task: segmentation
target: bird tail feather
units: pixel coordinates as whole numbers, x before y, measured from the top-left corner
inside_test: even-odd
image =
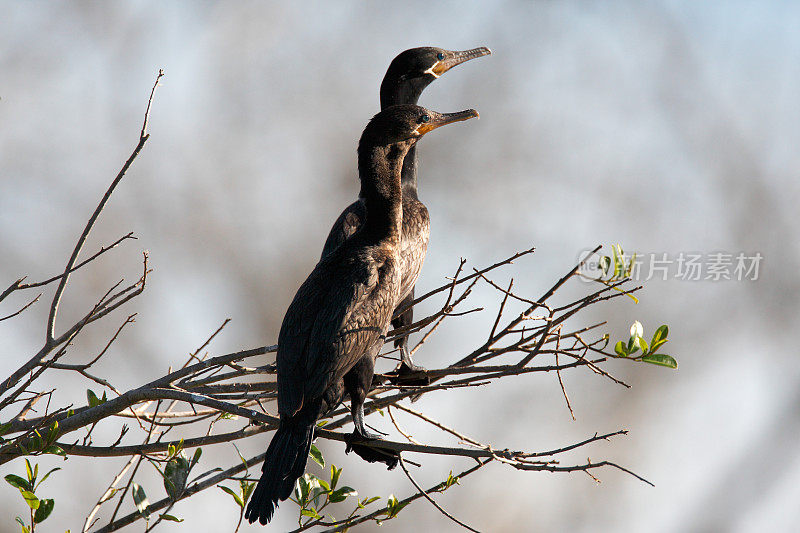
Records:
[[[252,496],[244,516],[251,524],[257,520],[263,525],[270,521],[279,502],[287,499],[291,494],[297,479],[303,475],[313,437],[316,417],[301,412],[291,418],[282,419],[280,425],[268,447],[262,469],[262,475]]]

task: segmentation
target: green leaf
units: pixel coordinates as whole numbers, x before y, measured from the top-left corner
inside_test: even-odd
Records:
[[[676,360],[672,357],[668,355],[664,354],[654,354],[650,353],[643,356],[641,360],[644,362],[676,369],[678,365]]]
[[[240,485],[243,498],[242,498],[245,503],[248,501],[253,491],[256,486],[256,482],[247,482],[241,479]]]
[[[20,476],[13,474],[9,474],[5,476],[5,480],[12,486],[21,490],[29,490],[32,488],[28,480],[25,479]]]
[[[335,489],[339,480],[340,476],[342,472],[342,468],[338,468],[332,464],[331,467],[331,478],[330,485],[332,489]]]
[[[21,493],[26,502],[31,509],[36,510],[40,505],[40,501],[33,492],[26,490],[20,490]]]
[[[356,490],[347,486],[345,486],[330,493],[329,498],[332,503],[337,503],[345,500],[349,496],[355,496],[358,494]]]
[[[43,448],[43,441],[40,434],[39,434],[38,430],[34,430],[34,436],[31,437],[30,442],[31,449],[34,451],[37,451]]]
[[[622,341],[618,341],[615,346],[615,352],[621,357],[627,357],[627,351],[625,345]]]
[[[25,461],[27,478],[33,487],[35,481],[36,475],[33,470],[31,466],[30,462],[26,457]]]
[[[358,508],[363,509],[365,508],[365,506],[370,504],[380,499],[380,497],[374,496],[369,498],[365,498],[359,502],[358,503]]]
[[[601,256],[600,260],[599,261],[599,265],[604,275],[608,273],[609,268],[611,264],[611,258],[608,256]]]
[[[59,446],[55,445],[51,445],[47,447],[43,450],[44,455],[45,454],[52,454],[66,457],[66,452]]]
[[[181,496],[185,488],[189,472],[189,463],[181,451],[180,454],[174,457],[167,462],[162,475],[164,479],[164,487],[170,497],[174,500]]]
[[[30,533],[30,529],[29,527],[25,525],[24,521],[18,516],[14,519],[21,525],[21,529],[22,533]]]
[[[185,519],[178,518],[172,515],[167,514],[163,514],[159,516],[161,517],[160,518],[164,520],[176,522],[183,522],[184,520]]]
[[[639,346],[644,353],[646,353],[648,349],[648,345],[644,338],[640,337],[639,336],[638,341]]]
[[[141,486],[134,482],[132,485],[132,496],[138,511],[143,518],[149,519],[150,514],[147,508],[150,505],[144,490]]]
[[[192,458],[190,468],[195,466],[199,461],[202,454],[202,448],[198,447],[195,451]]]
[[[627,354],[630,355],[638,351],[639,347],[637,342],[637,337],[631,336],[629,339],[627,346]]]
[[[633,253],[630,261],[625,271],[625,277],[630,277],[635,264],[635,262],[637,255],[636,253]]]
[[[394,495],[390,494],[387,504],[386,513],[388,518],[392,518],[396,516],[409,502],[402,503],[398,501]]]
[[[45,499],[41,500],[40,504],[34,515],[34,523],[40,523],[49,517],[52,512],[54,508],[54,499]]]
[[[39,486],[54,472],[62,469],[59,467],[55,467],[46,473],[42,478],[37,484],[37,488]]]
[[[217,487],[221,489],[232,496],[232,497],[238,506],[243,509],[244,507],[244,502],[240,495],[236,493],[233,489],[222,485],[217,485]]]
[[[58,438],[59,430],[58,421],[54,421],[49,431],[47,441],[48,445],[52,444]]]
[[[460,477],[452,475],[452,471],[450,471],[447,479],[441,485],[437,492],[443,492],[455,484],[460,484]]]
[[[623,257],[623,253],[620,244],[612,245],[614,265],[614,271],[613,278],[619,277],[622,273],[624,265]]]
[[[655,352],[663,345],[669,341],[666,339],[661,339],[654,343],[651,342],[650,349],[651,352]]]
[[[302,515],[316,519],[320,519],[322,518],[315,509],[302,509],[301,512]]]
[[[316,446],[312,444],[310,448],[309,454],[314,461],[322,467],[325,468],[325,463],[323,455],[320,451]]]
[[[94,407],[98,405],[100,405],[101,401],[100,400],[97,396],[91,389],[87,389],[86,393],[87,397],[88,405],[90,407]]]
[[[235,443],[231,443],[235,449],[240,459],[240,460],[245,468],[245,470],[249,472],[249,468],[247,464],[247,461],[242,455]]]
[[[660,339],[667,339],[669,331],[669,329],[667,325],[661,325],[656,331],[654,335],[655,338],[656,334]]]
[[[307,474],[298,478],[299,494],[298,499],[303,506],[307,501],[310,488],[308,479]]]
[[[315,475],[306,473],[304,476],[307,481],[309,485],[309,489],[312,489],[320,486],[319,482],[319,478]]]

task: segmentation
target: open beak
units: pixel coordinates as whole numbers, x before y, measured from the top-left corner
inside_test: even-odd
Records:
[[[445,58],[437,62],[430,70],[433,75],[438,77],[450,69],[460,64],[475,58],[491,55],[491,50],[486,47],[479,47],[473,49],[461,51],[449,51],[445,52]]]
[[[479,116],[478,112],[472,108],[467,110],[453,113],[440,113],[429,111],[430,121],[419,125],[415,131],[420,137],[433,130],[441,126],[471,119],[472,118],[478,118]]]

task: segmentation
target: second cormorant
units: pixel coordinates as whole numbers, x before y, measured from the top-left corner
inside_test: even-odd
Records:
[[[407,50],[401,53],[391,62],[380,87],[380,101],[382,110],[397,104],[417,104],[421,94],[427,86],[453,67],[469,60],[491,54],[490,49],[483,47],[461,51],[451,51],[433,47],[421,47]],[[414,286],[419,275],[426,253],[430,230],[430,220],[427,208],[419,200],[417,192],[416,149],[413,145],[403,161],[402,174],[403,216],[400,258],[402,277],[401,300],[397,308],[406,307],[414,298]],[[334,223],[322,251],[322,258],[328,255],[355,232],[364,220],[365,212],[363,185],[358,200],[346,208]],[[395,340],[395,344],[401,351],[402,363],[398,370],[401,374],[423,369],[413,363],[408,346],[408,336]],[[396,328],[413,324],[413,309],[409,309],[393,319],[392,325]]]
[[[355,428],[352,441],[362,441],[379,438],[366,430],[364,423],[364,401],[371,385],[375,359],[383,343],[393,311],[398,304],[402,281],[400,247],[403,215],[401,168],[407,152],[426,133],[440,126],[479,116],[474,110],[448,114],[436,113],[414,105],[398,105],[381,112],[370,121],[362,134],[358,148],[358,165],[366,217],[356,233],[319,262],[296,294],[286,313],[279,333],[276,363],[280,423],[267,450],[261,477],[246,510],[245,518],[265,524],[271,519],[278,502],[288,498],[297,480],[304,472],[317,420],[340,402],[345,392],[349,395]]]

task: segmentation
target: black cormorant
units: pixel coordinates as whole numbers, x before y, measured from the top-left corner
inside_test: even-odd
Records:
[[[285,315],[278,338],[277,371],[279,426],[268,448],[260,479],[245,513],[247,519],[265,524],[271,519],[278,502],[289,497],[296,481],[304,472],[316,421],[340,402],[345,391],[350,397],[354,426],[353,440],[361,441],[379,438],[365,429],[363,404],[371,384],[375,359],[384,341],[392,313],[399,300],[401,283],[400,248],[403,207],[401,187],[401,167],[406,153],[424,134],[439,126],[479,116],[474,110],[448,114],[439,114],[414,105],[392,106],[376,115],[365,128],[358,145],[358,165],[366,216],[358,231],[348,240],[320,261],[297,292]]]
[[[407,50],[401,53],[391,62],[380,87],[381,110],[397,104],[417,104],[420,95],[427,86],[454,66],[472,59],[491,54],[489,48],[483,47],[462,51],[452,51],[431,47],[422,47]],[[398,308],[405,306],[414,300],[414,285],[419,275],[426,253],[430,230],[430,221],[427,207],[418,199],[416,173],[416,149],[412,146],[404,159],[402,171],[403,215],[401,254],[402,285],[400,302]],[[346,208],[335,222],[323,248],[322,257],[327,256],[356,231],[364,218],[365,211],[363,187],[358,200]],[[395,345],[401,349],[402,364],[398,370],[402,373],[423,369],[413,363],[408,347],[408,336],[395,340]],[[413,324],[413,309],[409,309],[392,321],[392,325],[396,328]]]

